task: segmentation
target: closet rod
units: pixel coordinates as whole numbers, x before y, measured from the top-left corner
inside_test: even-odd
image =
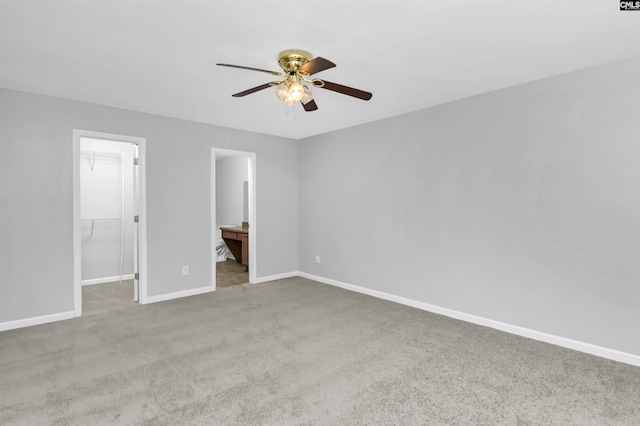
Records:
[[[82,155],[83,154],[91,154],[101,156],[108,156],[120,158],[122,155],[122,153],[110,152],[97,151],[89,150],[81,150]]]
[[[89,150],[80,150],[81,154],[84,154],[90,156],[92,155],[89,166],[93,174],[95,165],[96,157],[105,157],[120,158],[123,163],[124,153],[105,152]]]
[[[102,218],[100,219],[80,219],[85,222],[90,221],[91,223],[91,230],[88,239],[92,239],[94,232],[94,228],[95,222],[121,222],[123,228],[125,220],[121,218]]]

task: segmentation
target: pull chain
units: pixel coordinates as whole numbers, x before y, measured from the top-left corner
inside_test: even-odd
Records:
[[[295,105],[287,105],[286,108],[287,108],[286,113],[286,117],[289,118],[290,118],[295,121],[296,119],[296,110]]]

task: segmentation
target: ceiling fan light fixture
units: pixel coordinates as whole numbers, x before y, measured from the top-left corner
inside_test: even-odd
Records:
[[[288,90],[288,85],[284,82],[281,83],[275,86],[275,90],[274,92],[276,96],[279,99],[284,102],[288,101],[287,100]]]
[[[277,98],[289,105],[295,105],[295,103],[303,99],[307,92],[304,86],[298,82],[294,81],[285,81],[281,83],[276,85],[274,92]]]
[[[303,86],[303,85],[298,82],[292,82],[289,86],[287,96],[287,100],[289,101],[293,101],[293,103],[299,101],[303,98],[305,94],[305,90]]]
[[[300,101],[305,105],[314,99],[312,92],[309,89],[305,84],[304,87],[304,95],[301,99]]]

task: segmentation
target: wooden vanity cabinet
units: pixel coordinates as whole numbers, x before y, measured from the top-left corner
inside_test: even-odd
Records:
[[[249,262],[248,263],[249,257],[248,249],[249,247],[249,243],[248,234],[244,233],[240,235],[241,239],[241,250],[242,254],[241,255],[242,259],[241,263],[248,268]]]
[[[222,232],[222,237],[235,258],[237,262],[248,268],[249,262],[249,252],[248,248],[249,246],[248,229],[244,229],[240,227],[232,227],[228,228],[220,228]]]

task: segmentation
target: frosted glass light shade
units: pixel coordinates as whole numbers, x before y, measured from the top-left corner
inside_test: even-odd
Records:
[[[299,83],[298,82],[294,82],[290,84],[287,98],[295,103],[296,102],[302,99],[303,96],[305,91],[303,86]]]
[[[286,102],[287,98],[288,90],[288,85],[283,82],[283,83],[279,84],[275,86],[275,94],[281,101]]]
[[[302,98],[301,99],[302,104],[306,104],[305,105],[312,100],[313,100],[313,95],[312,93],[307,86],[304,86],[304,94]]]

